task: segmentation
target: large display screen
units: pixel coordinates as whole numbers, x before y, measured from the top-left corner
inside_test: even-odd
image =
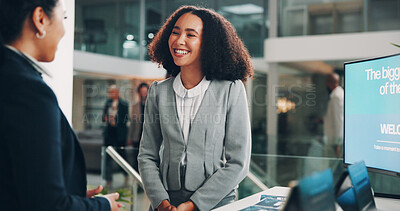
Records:
[[[400,176],[400,54],[372,59],[345,63],[345,103],[344,114],[345,118],[344,129],[344,163],[351,164],[364,160],[367,167],[374,170],[383,170],[382,172],[394,175]]]

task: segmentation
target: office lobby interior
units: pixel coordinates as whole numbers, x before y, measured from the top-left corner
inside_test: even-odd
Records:
[[[268,188],[279,186],[288,187],[291,181],[297,180],[331,167],[333,174],[333,181],[337,182],[345,169],[343,156],[332,156],[324,153],[327,138],[324,132],[323,119],[327,111],[330,94],[326,86],[326,77],[334,72],[339,75],[340,85],[346,92],[344,63],[356,60],[399,54],[400,48],[392,44],[400,44],[400,0],[71,0],[66,0],[65,5],[68,15],[66,22],[66,35],[61,42],[54,62],[48,65],[53,77],[45,79],[56,93],[61,107],[78,136],[85,155],[89,186],[106,185],[101,175],[105,172],[104,157],[110,155],[103,146],[103,131],[105,124],[102,120],[104,106],[108,96],[108,86],[116,84],[119,89],[121,98],[128,102],[130,106],[138,102],[137,86],[142,83],[150,84],[155,80],[160,81],[165,79],[167,72],[149,60],[147,48],[166,19],[178,8],[183,5],[194,5],[212,9],[225,17],[231,23],[249,51],[254,68],[254,77],[245,83],[250,114],[252,145],[250,168],[250,175],[241,182],[238,189],[238,199],[242,199]],[[136,192],[133,197],[127,197],[133,204],[126,203],[127,210],[147,210],[149,202],[136,180],[132,178],[127,182],[123,173],[126,169],[120,169],[117,158],[113,158],[114,166],[113,182],[109,190],[125,189]],[[371,186],[375,192],[391,195],[400,195],[400,177],[370,171],[369,176]],[[133,155],[137,148],[129,146],[124,149],[128,163],[133,159]],[[51,70],[58,65],[63,66],[63,70]]]

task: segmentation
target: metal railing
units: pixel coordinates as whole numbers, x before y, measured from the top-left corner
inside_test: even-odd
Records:
[[[132,167],[116,150],[111,146],[110,146],[106,148],[106,151],[108,155],[122,168],[124,169],[126,173],[130,176],[143,188],[143,183],[141,178],[138,172],[132,168]]]
[[[133,177],[134,181],[131,188],[132,188],[132,195],[131,199],[132,203],[131,208],[132,211],[136,211],[138,210],[137,205],[138,183],[142,189],[143,187],[143,183],[141,178],[138,172],[132,168],[132,166],[115,150],[112,146],[108,146],[105,151],[109,155],[132,179]]]
[[[107,155],[108,153],[112,159],[122,168],[143,188],[143,183],[141,178],[138,172],[132,168],[132,166],[112,147],[110,146],[106,148]],[[266,190],[269,189],[262,181],[257,178],[253,173],[249,172],[247,176],[254,184],[262,190]]]
[[[269,188],[256,176],[252,173],[249,171],[247,175],[247,178],[251,181],[259,188],[264,191],[264,190],[268,190]]]

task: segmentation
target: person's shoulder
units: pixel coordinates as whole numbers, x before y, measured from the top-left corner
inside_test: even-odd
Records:
[[[230,80],[212,80],[211,84],[219,90],[227,89],[228,90],[239,90],[245,87],[242,81],[240,80],[228,81]]]
[[[331,98],[340,99],[344,98],[344,89],[340,86],[337,87],[332,91]]]
[[[50,96],[56,98],[53,92],[43,80],[40,75],[31,64],[21,57],[15,53],[6,51],[3,63],[0,68],[0,90],[6,90],[6,95],[11,96],[16,95],[14,94],[23,95],[29,93],[37,95],[43,95]],[[11,50],[5,49],[9,51]]]
[[[108,97],[105,103],[107,107],[108,106],[111,105],[111,104],[113,100],[109,98]]]
[[[160,87],[167,86],[171,85],[173,82],[175,77],[170,77],[163,80],[159,81],[154,81],[152,84],[152,85]]]
[[[120,98],[119,101],[120,104],[127,107],[128,105],[128,101],[125,100]]]
[[[139,110],[141,105],[141,102],[139,101],[137,102],[133,104],[132,104],[131,108],[133,109],[131,110]]]
[[[223,86],[223,85],[227,86],[225,85],[231,85],[242,84],[244,83],[240,80],[232,80],[234,81],[230,80],[212,80],[212,82]]]
[[[161,81],[154,81],[150,86],[149,90],[149,94],[154,94],[159,92],[159,90],[166,90],[171,87],[172,87],[174,79],[174,77],[170,77],[170,78],[165,79]]]
[[[24,79],[40,79],[39,75],[31,64],[19,55],[12,51],[8,49],[4,49],[4,56],[3,61],[0,67],[0,75],[1,75],[0,79],[4,80],[5,83],[9,82],[9,83],[13,82],[13,83],[17,82],[13,80],[15,80],[20,81]]]

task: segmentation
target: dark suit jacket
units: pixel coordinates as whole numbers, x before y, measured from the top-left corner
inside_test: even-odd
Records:
[[[1,46],[0,51],[3,51],[4,57],[0,65],[0,172],[0,210],[7,210],[106,210],[111,210],[108,200],[104,198],[86,198],[86,177],[84,157],[76,136],[58,105],[56,97],[52,90],[45,84],[40,75],[27,60],[16,53]]]
[[[121,99],[119,99],[118,107],[118,111],[116,119],[117,123],[116,129],[117,131],[117,137],[115,137],[113,133],[112,135],[109,130],[111,126],[110,126],[108,122],[103,132],[104,138],[104,145],[107,146],[124,146],[126,145],[127,137],[127,123],[129,119],[128,104],[127,102]],[[111,105],[112,101],[111,99],[108,99],[105,105],[103,112],[103,120],[104,122],[104,117],[108,115],[108,110]]]

